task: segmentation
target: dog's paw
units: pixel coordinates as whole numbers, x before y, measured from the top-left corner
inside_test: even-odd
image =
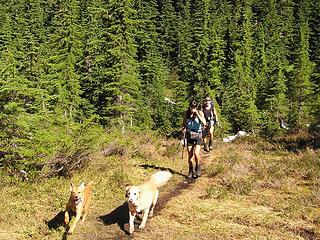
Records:
[[[145,226],[145,224],[141,224],[140,226],[139,224],[139,229],[143,229]]]

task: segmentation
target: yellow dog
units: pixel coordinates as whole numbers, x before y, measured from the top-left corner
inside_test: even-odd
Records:
[[[68,233],[68,234],[72,234],[77,223],[80,219],[83,211],[82,222],[83,222],[88,212],[88,208],[90,203],[92,192],[91,185],[92,187],[93,181],[91,181],[85,186],[84,182],[82,183],[81,183],[79,187],[75,187],[72,182],[71,184],[70,182],[70,192],[71,194],[68,203],[67,202],[64,218],[64,224],[69,228]],[[75,215],[75,220],[71,227],[69,227],[69,224],[73,215]]]
[[[134,221],[136,213],[143,212],[143,216],[142,221],[138,229],[144,228],[147,220],[148,215],[152,217],[154,209],[158,196],[158,188],[164,185],[173,175],[168,171],[158,171],[150,177],[151,178],[140,185],[136,186],[126,186],[126,196],[128,200],[129,212],[129,231],[131,235],[134,231]]]

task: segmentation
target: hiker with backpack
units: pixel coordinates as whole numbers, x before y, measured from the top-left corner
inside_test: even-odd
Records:
[[[214,126],[217,124],[219,127],[219,123],[215,107],[214,106],[213,102],[210,97],[210,96],[207,95],[204,100],[202,108],[206,122],[203,132],[203,139],[204,151],[209,152],[211,149],[212,151],[213,140]],[[209,137],[209,142],[207,141],[208,139]]]
[[[186,135],[187,142],[188,160],[189,171],[188,176],[189,179],[196,178],[201,175],[201,169],[200,165],[201,161],[200,157],[200,153],[202,141],[202,128],[206,123],[203,112],[198,108],[198,104],[195,100],[191,100],[189,104],[189,108],[185,111],[183,123],[182,128],[183,134]],[[192,160],[194,156],[195,164],[195,169],[193,169],[193,164]]]

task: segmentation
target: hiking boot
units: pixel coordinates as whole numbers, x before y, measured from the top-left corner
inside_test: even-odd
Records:
[[[196,177],[200,177],[201,175],[201,166],[200,165],[196,165],[195,169]]]
[[[208,144],[204,144],[204,150],[205,152],[209,152],[207,145]]]
[[[210,140],[209,143],[209,150],[212,150],[212,144],[213,146],[212,141],[213,140]]]
[[[195,174],[193,171],[193,167],[189,167],[189,173],[187,177],[189,179],[190,179],[194,178]]]

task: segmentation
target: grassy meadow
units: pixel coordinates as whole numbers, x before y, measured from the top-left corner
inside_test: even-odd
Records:
[[[72,174],[71,178],[61,177],[29,180],[24,182],[17,176],[10,176],[2,173],[0,185],[0,239],[171,239],[320,239],[320,151],[308,148],[293,152],[287,150],[280,144],[271,144],[259,138],[247,137],[231,143],[226,143],[216,140],[212,154],[203,154],[204,169],[202,177],[194,181],[188,181],[184,178],[187,171],[187,154],[185,148],[182,160],[182,147],[177,140],[165,140],[155,135],[143,134],[137,135],[127,134],[113,138],[101,145],[100,150],[91,155],[88,166]],[[136,231],[132,236],[127,235],[128,226],[124,192],[125,186],[129,184],[138,184],[159,169],[170,169],[174,176],[161,190],[154,217],[149,218],[145,229]],[[88,216],[84,223],[78,223],[73,235],[64,237],[64,229],[59,220],[69,197],[69,181],[78,184],[94,180],[94,192]]]

